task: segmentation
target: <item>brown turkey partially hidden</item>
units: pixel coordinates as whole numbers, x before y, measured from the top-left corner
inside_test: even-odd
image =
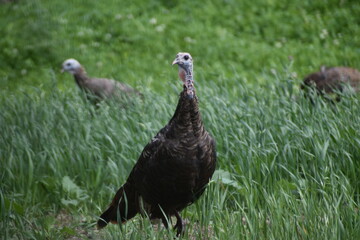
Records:
[[[306,86],[311,87],[315,87],[318,93],[322,95],[327,94],[333,93],[337,91],[342,92],[346,86],[346,85],[350,86],[353,91],[358,92],[360,89],[360,72],[355,69],[347,67],[325,67],[323,66],[319,72],[312,73],[304,78],[303,84],[301,85],[301,89],[305,89]],[[337,96],[337,100],[340,100],[340,96]]]
[[[119,221],[123,223],[135,216],[139,212],[147,214],[150,219],[161,219],[164,225],[168,227],[168,219],[174,215],[177,220],[175,227],[179,236],[184,231],[184,222],[179,215],[180,211],[191,204],[202,195],[215,170],[216,158],[215,141],[205,129],[202,122],[199,110],[198,99],[195,93],[193,77],[193,67],[192,58],[189,53],[178,53],[173,63],[179,65],[179,75],[184,84],[175,113],[169,122],[145,147],[124,185],[118,190],[109,207],[100,217],[97,223],[98,228],[103,228],[110,222],[115,223]]]
[[[141,95],[140,93],[129,86],[125,84],[111,79],[101,78],[91,78],[86,74],[85,70],[77,60],[73,59],[68,59],[63,62],[62,67],[62,72],[66,71],[72,74],[79,88],[87,93],[87,98],[95,104],[99,102],[100,100],[111,97],[123,98],[132,95]]]

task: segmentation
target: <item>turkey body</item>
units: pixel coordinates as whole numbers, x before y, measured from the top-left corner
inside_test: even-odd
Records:
[[[325,93],[330,94],[328,93],[333,93],[336,91],[343,91],[345,85],[349,85],[357,93],[360,89],[360,72],[355,69],[347,67],[332,67],[328,68],[322,66],[321,71],[313,73],[304,78],[303,84],[301,86],[302,90],[307,86],[315,86],[317,92],[321,94]]]
[[[79,88],[89,94],[93,95],[99,99],[103,99],[113,97],[119,97],[123,95],[139,94],[140,93],[125,84],[116,81],[111,79],[99,78],[91,78],[86,75],[83,69],[78,69],[74,75],[74,78]]]
[[[136,90],[125,84],[111,79],[101,78],[97,78],[89,77],[86,73],[84,69],[78,61],[74,59],[66,59],[62,65],[62,71],[66,71],[72,74],[78,87],[86,93],[87,98],[95,104],[104,99],[112,97],[115,97],[119,99],[137,95],[140,96],[142,95]]]
[[[178,235],[183,231],[183,222],[178,212],[191,204],[201,196],[204,191],[214,172],[216,163],[216,158],[215,141],[204,128],[199,111],[198,104],[198,100],[196,96],[188,98],[186,86],[180,95],[178,105],[173,116],[167,125],[157,133],[157,134],[145,147],[130,174],[126,182],[117,192],[109,208],[102,214],[98,223],[98,227],[102,228],[109,222],[117,222],[118,213],[122,222],[124,222],[139,213],[145,211],[148,216],[152,219],[160,218],[166,227],[168,227],[167,219],[174,214],[178,220],[175,226]]]

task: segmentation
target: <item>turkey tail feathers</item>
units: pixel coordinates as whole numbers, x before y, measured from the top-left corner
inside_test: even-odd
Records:
[[[115,224],[119,222],[123,223],[124,222],[133,217],[137,214],[136,200],[137,200],[135,195],[131,188],[126,184],[119,189],[114,198],[112,202],[106,211],[101,214],[100,218],[97,223],[97,228],[100,229],[106,226],[110,222]]]
[[[115,207],[111,205],[100,217],[100,218],[97,223],[97,227],[98,229],[102,229],[102,228],[106,227],[109,222],[113,220],[111,219],[116,219],[116,205]]]

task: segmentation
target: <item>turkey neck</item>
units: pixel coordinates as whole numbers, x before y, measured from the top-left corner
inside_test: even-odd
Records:
[[[193,88],[193,97],[189,99],[188,92],[189,90],[184,83],[184,88],[180,95],[177,107],[173,117],[172,118],[169,123],[171,129],[175,136],[183,135],[192,132],[195,137],[199,137],[205,131],[201,120],[201,116],[199,111],[198,100],[197,96],[195,95],[195,91]]]
[[[78,68],[74,74],[74,77],[76,82],[80,88],[84,88],[88,79],[89,79],[87,75],[86,74],[85,70],[83,68],[79,68],[79,70]]]
[[[193,70],[193,65],[192,65],[189,67],[190,68],[185,70],[185,84],[184,84],[187,90],[187,97],[189,98],[193,98],[195,95],[194,89]]]

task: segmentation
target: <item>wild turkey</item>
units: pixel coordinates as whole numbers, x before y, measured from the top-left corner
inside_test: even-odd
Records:
[[[324,95],[324,93],[328,94],[333,93],[336,91],[343,91],[345,86],[348,85],[357,93],[360,89],[360,72],[355,69],[347,67],[327,67],[323,66],[320,71],[311,74],[304,78],[303,84],[301,85],[301,89],[305,89],[307,85],[309,87],[314,86],[319,94]],[[340,96],[337,96],[337,100],[340,101]]]
[[[77,60],[73,59],[68,59],[63,62],[62,67],[62,72],[66,71],[72,74],[79,88],[87,93],[87,98],[93,102],[93,103],[97,103],[99,100],[115,96],[120,97],[126,97],[132,94],[136,94],[139,95],[139,92],[130,87],[125,84],[110,79],[100,78],[91,78],[87,76],[85,70]]]
[[[190,205],[202,195],[215,170],[216,158],[215,141],[205,129],[200,116],[198,102],[193,83],[193,62],[190,54],[179,52],[173,62],[179,66],[179,76],[184,84],[175,113],[169,122],[144,148],[137,162],[124,185],[118,190],[109,207],[100,217],[97,223],[98,228],[103,228],[110,222],[117,223],[118,219],[123,223],[133,217],[138,213],[145,211],[150,219],[161,219],[165,227],[168,228],[168,219],[175,214],[177,221],[175,227],[179,236],[184,230],[184,222],[179,214],[181,210]]]

